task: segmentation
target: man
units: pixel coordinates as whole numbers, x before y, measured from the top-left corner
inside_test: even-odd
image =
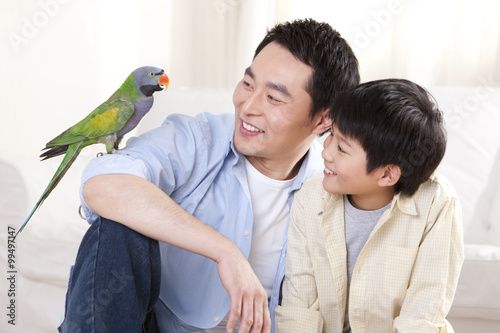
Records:
[[[270,332],[274,307],[278,304],[279,290],[284,274],[284,257],[290,206],[295,192],[307,178],[322,171],[321,148],[314,138],[332,127],[327,108],[341,90],[359,83],[358,63],[350,47],[329,25],[308,19],[278,25],[270,30],[256,50],[254,58],[234,92],[235,114],[216,115],[202,114],[195,118],[179,115],[170,115],[162,126],[130,141],[124,150],[92,160],[83,175],[82,201],[87,218],[92,224],[82,242],[69,284],[65,318],[60,330],[64,332],[122,332],[151,331],[170,332],[215,331],[225,325],[231,333],[239,321],[239,332]]]

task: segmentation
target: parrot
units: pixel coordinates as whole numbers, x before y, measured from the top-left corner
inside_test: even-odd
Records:
[[[47,143],[40,157],[44,160],[64,154],[64,158],[44,191],[25,221],[17,232],[13,239],[23,230],[32,216],[58,184],[84,147],[98,143],[104,143],[108,154],[117,149],[120,142],[124,135],[136,127],[143,117],[151,108],[153,104],[153,94],[169,87],[169,79],[163,69],[150,66],[144,66],[136,69],[130,74],[119,88],[112,94],[110,98],[100,105],[86,117]]]

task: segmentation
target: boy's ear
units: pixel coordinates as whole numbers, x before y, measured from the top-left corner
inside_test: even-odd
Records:
[[[394,186],[397,183],[401,176],[401,170],[399,166],[392,164],[390,164],[383,167],[383,174],[378,180],[377,184],[382,187]]]
[[[329,108],[327,108],[316,115],[314,121],[316,126],[314,129],[313,134],[321,134],[330,129],[331,129],[332,123],[332,119],[330,119],[329,114]]]

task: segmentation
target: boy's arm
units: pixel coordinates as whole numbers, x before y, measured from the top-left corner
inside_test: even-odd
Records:
[[[275,313],[276,329],[277,333],[284,332],[323,332],[323,319],[319,311],[319,304],[313,268],[307,245],[307,239],[303,215],[303,208],[299,201],[301,200],[296,194],[291,210],[291,220],[288,233],[288,242],[286,264],[286,270],[283,288],[283,295],[282,306],[278,306]]]
[[[455,197],[450,200],[439,203],[434,202],[429,215],[430,226],[424,237],[419,249],[410,280],[409,286],[399,316],[393,322],[394,332],[448,332],[445,318],[452,304],[464,258],[462,221],[460,204]]]

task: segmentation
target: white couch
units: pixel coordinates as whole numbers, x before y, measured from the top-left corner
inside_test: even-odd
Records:
[[[500,89],[483,85],[476,87],[433,87],[431,91],[446,114],[449,142],[447,152],[440,169],[454,184],[462,203],[466,246],[465,250],[466,258],[454,304],[448,318],[457,333],[482,332],[500,332],[500,119]],[[83,150],[75,164],[41,208],[36,212],[29,225],[16,241],[15,260],[16,294],[15,298],[6,295],[11,283],[3,276],[0,280],[0,304],[3,310],[0,325],[0,332],[55,332],[63,312],[67,281],[70,267],[76,255],[80,240],[88,226],[78,215],[79,200],[78,193],[81,172],[86,164],[96,153],[105,150],[101,144]],[[7,272],[7,225],[19,227],[45,187],[62,158],[39,162],[38,156],[28,156],[21,151],[15,154],[0,149],[0,261],[4,276]],[[200,111],[223,112],[232,112],[231,90],[190,90],[171,87],[167,92],[156,95],[155,105],[136,130],[136,134],[159,125],[168,113],[176,112],[194,114]],[[16,327],[8,324],[5,314],[7,305],[13,298],[16,306]],[[65,123],[60,128],[65,130],[69,123]]]

